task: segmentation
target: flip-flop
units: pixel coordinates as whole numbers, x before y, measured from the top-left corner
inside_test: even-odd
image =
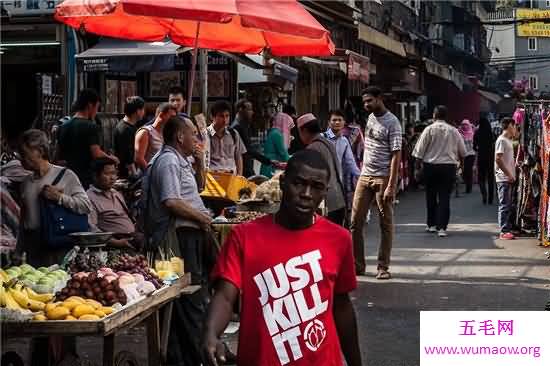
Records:
[[[376,279],[381,280],[387,280],[391,279],[391,274],[389,271],[385,270],[379,270],[377,275],[376,278]]]

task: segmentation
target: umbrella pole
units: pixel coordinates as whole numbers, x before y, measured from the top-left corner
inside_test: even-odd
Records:
[[[200,27],[201,22],[198,22],[197,25],[196,35],[194,47],[193,52],[193,56],[192,60],[191,71],[188,86],[187,113],[190,117],[191,114],[192,100],[192,94],[195,77],[196,73],[196,68],[199,49],[198,51],[198,43]]]

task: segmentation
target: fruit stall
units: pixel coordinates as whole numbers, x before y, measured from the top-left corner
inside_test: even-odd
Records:
[[[21,337],[30,338],[56,336],[103,336],[103,366],[136,365],[135,357],[124,350],[115,355],[114,341],[117,333],[141,323],[145,324],[147,333],[149,365],[162,365],[166,359],[173,299],[195,293],[200,286],[190,286],[190,276],[184,273],[183,262],[178,257],[155,261],[154,270],[144,255],[132,255],[116,251],[102,252],[76,247],[67,254],[63,264],[37,268],[24,264],[0,270],[0,315],[2,322],[2,341]]]
[[[269,214],[274,213],[278,210],[281,199],[281,193],[279,185],[279,180],[280,174],[276,174],[269,180],[258,181],[259,184],[251,183],[248,185],[241,184],[238,193],[238,198],[233,196],[234,200],[222,210],[221,215],[215,218],[213,222],[213,226],[218,235],[218,239],[219,243],[223,244],[227,236],[235,225],[248,222]],[[223,188],[217,187],[215,183],[209,187],[207,183],[207,189],[204,194],[214,195],[218,192],[224,192]],[[235,192],[236,188],[232,190]]]

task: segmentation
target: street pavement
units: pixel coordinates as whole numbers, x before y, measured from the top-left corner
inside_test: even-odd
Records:
[[[535,239],[525,239],[505,242],[497,239],[496,206],[482,206],[479,194],[463,195],[459,198],[453,197],[451,225],[448,238],[441,239],[425,232],[425,208],[423,191],[402,194],[396,207],[396,231],[391,268],[393,279],[386,281],[375,280],[378,240],[378,226],[376,213],[367,229],[367,268],[368,276],[359,278],[358,288],[352,295],[357,314],[361,347],[366,366],[419,366],[419,310],[542,310],[550,297],[550,263],[543,254],[550,249],[540,247]],[[116,351],[127,350],[137,355],[139,366],[147,366],[146,345],[147,340],[143,327],[137,327],[117,337]],[[79,338],[78,343],[78,352],[88,365],[101,365],[101,338]],[[2,351],[15,350],[26,356],[29,343],[11,339]],[[236,333],[228,336],[229,345],[234,349],[236,344]]]
[[[478,192],[453,198],[451,222],[448,238],[441,238],[425,232],[425,205],[423,192],[404,193],[396,206],[396,228],[391,269],[393,277],[390,281],[380,281],[375,279],[379,229],[375,214],[367,230],[367,268],[368,276],[359,278],[359,288],[352,294],[358,318],[361,347],[365,366],[419,366],[419,312],[423,310],[543,310],[550,297],[550,261],[546,259],[545,252],[550,249],[539,246],[536,240],[527,238],[513,241],[498,241],[496,219],[497,206],[483,206]]]

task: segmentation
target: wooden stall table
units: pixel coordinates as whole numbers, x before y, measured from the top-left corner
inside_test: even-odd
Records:
[[[199,290],[201,286],[190,286],[190,275],[186,274],[169,286],[161,288],[143,299],[136,302],[97,321],[66,321],[60,320],[17,322],[2,322],[2,340],[23,337],[27,338],[57,336],[100,336],[104,338],[103,351],[103,366],[115,366],[125,364],[132,364],[130,360],[133,355],[126,351],[121,351],[115,356],[115,337],[117,333],[125,329],[133,327],[143,322],[145,323],[147,332],[148,354],[148,366],[157,366],[165,364],[166,360],[169,332],[173,306],[172,301],[179,297],[192,294]],[[161,310],[162,314],[162,327],[160,326]]]

